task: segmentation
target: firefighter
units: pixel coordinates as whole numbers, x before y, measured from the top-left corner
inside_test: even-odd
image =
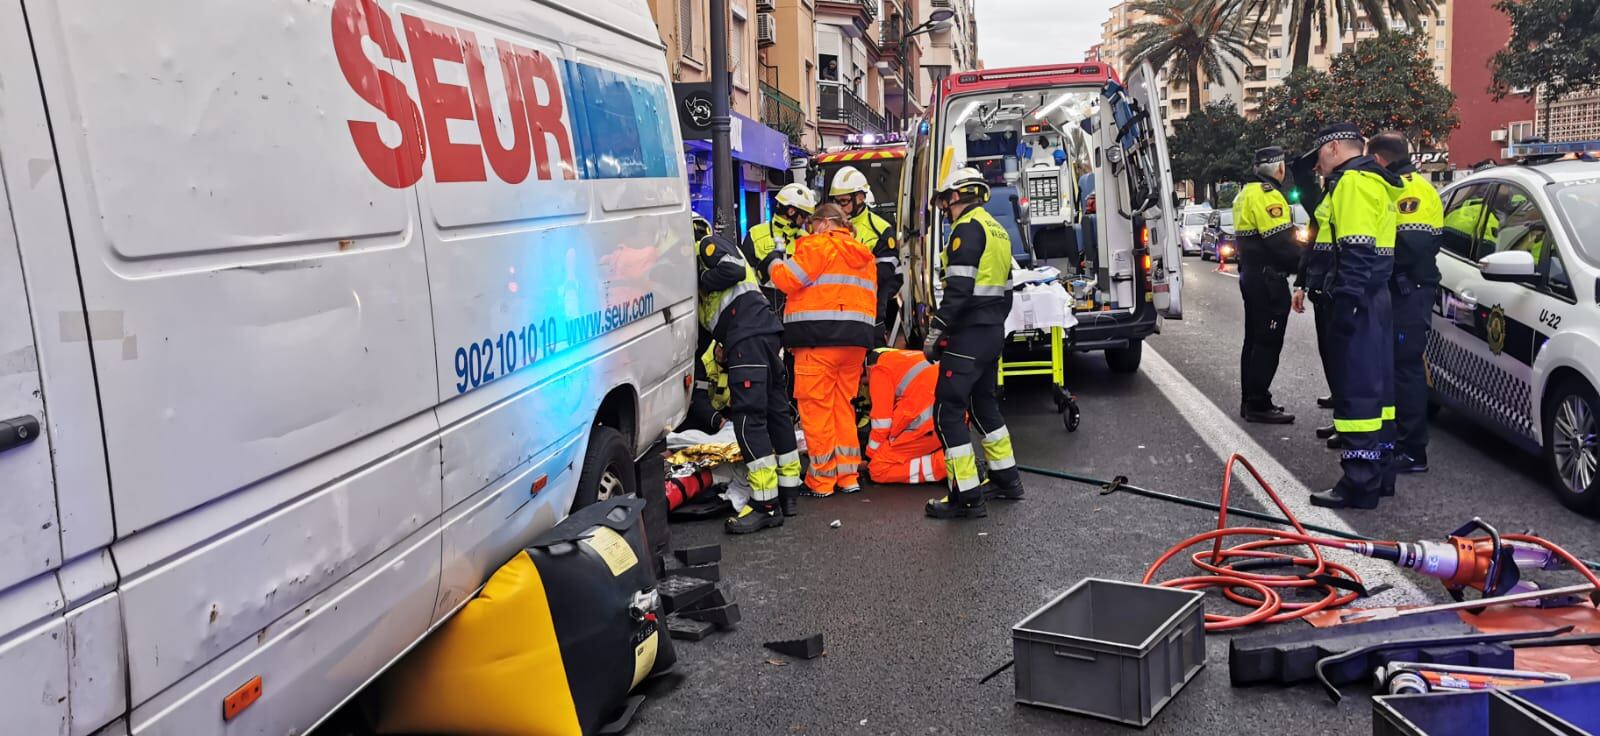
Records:
[[[849,217],[856,239],[872,250],[876,263],[877,301],[875,346],[886,346],[897,310],[896,298],[903,280],[903,273],[891,224],[869,208],[870,186],[866,176],[853,167],[845,166],[834,175],[829,191],[831,201],[842,208]]]
[[[853,398],[858,395],[865,356],[873,341],[876,300],[874,262],[871,250],[854,238],[847,215],[837,206],[825,204],[817,208],[808,225],[811,234],[801,238],[790,254],[772,259],[769,272],[774,286],[785,294],[783,345],[794,355],[795,394],[810,461],[804,493],[816,497],[858,492],[861,457]]]
[[[1428,389],[1424,357],[1437,290],[1441,277],[1436,261],[1443,225],[1443,206],[1437,190],[1414,168],[1405,136],[1389,130],[1374,137],[1368,142],[1368,153],[1404,182],[1402,197],[1397,201],[1396,250],[1390,286],[1394,325],[1395,452],[1392,463],[1395,473],[1427,473],[1428,420],[1427,413]]]
[[[867,357],[867,367],[870,402],[870,432],[866,450],[869,477],[877,483],[918,483],[943,481],[946,476],[944,456],[933,422],[934,404],[939,365],[927,363],[922,352],[879,347]]]
[[[1011,308],[1011,245],[1004,227],[982,208],[989,197],[989,186],[981,173],[968,166],[955,169],[940,186],[935,204],[951,224],[950,238],[940,257],[944,274],[943,298],[930,324],[923,348],[929,363],[939,363],[935,405],[935,426],[945,454],[949,491],[945,498],[928,500],[924,512],[933,518],[974,518],[986,516],[985,496],[1019,500],[1024,494],[1010,439],[995,393],[1000,354],[1005,338],[1004,322]],[[981,483],[967,420],[968,412],[979,431],[991,477],[987,487]]]
[[[756,283],[755,272],[741,256],[736,245],[722,236],[710,235],[697,243],[699,301],[698,314],[700,325],[722,349],[729,390],[728,415],[733,424],[736,439],[746,464],[752,500],[726,523],[726,531],[737,535],[782,525],[784,516],[796,513],[801,467],[786,391],[787,380],[779,352],[782,327]]]
[[[1291,301],[1287,277],[1298,268],[1301,253],[1294,240],[1294,225],[1290,207],[1281,190],[1287,173],[1283,149],[1276,147],[1258,149],[1254,156],[1255,172],[1260,181],[1245,184],[1233,203],[1233,218],[1239,248],[1239,282],[1245,310],[1244,340],[1241,355],[1241,375],[1242,392],[1240,414],[1248,423],[1291,424],[1296,417],[1273,403],[1270,388],[1279,364]]]
[[[766,270],[774,253],[786,253],[795,241],[805,234],[806,223],[818,204],[812,190],[801,184],[792,183],[782,186],[774,196],[771,219],[749,228],[741,245],[746,260],[757,268],[757,275],[775,311],[782,312],[782,294],[772,287]]]
[[[1330,286],[1332,353],[1336,366],[1334,426],[1346,445],[1341,456],[1342,477],[1334,487],[1311,495],[1312,505],[1335,508],[1375,509],[1385,491],[1392,493],[1393,477],[1388,463],[1393,441],[1393,325],[1389,284],[1393,269],[1397,203],[1404,183],[1367,154],[1359,128],[1349,123],[1339,123],[1320,130],[1308,155],[1316,157],[1318,173],[1326,177],[1325,192],[1316,211],[1318,243],[1332,243],[1335,262]]]

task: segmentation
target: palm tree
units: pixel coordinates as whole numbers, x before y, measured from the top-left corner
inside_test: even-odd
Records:
[[[1363,16],[1375,26],[1384,27],[1384,17],[1403,19],[1409,28],[1417,30],[1427,17],[1437,17],[1442,3],[1435,0],[1231,0],[1238,8],[1238,16],[1251,19],[1252,31],[1258,30],[1261,25],[1275,25],[1282,14],[1289,16],[1288,34],[1292,39],[1292,71],[1308,66],[1313,29],[1318,30],[1320,46],[1328,43],[1330,6],[1339,31],[1353,29]]]
[[[1188,83],[1188,109],[1192,113],[1200,109],[1200,80],[1202,71],[1208,79],[1219,80],[1226,73],[1237,81],[1240,77],[1236,64],[1248,62],[1248,56],[1255,44],[1256,29],[1244,22],[1238,10],[1241,0],[1138,0],[1130,5],[1130,10],[1143,16],[1142,20],[1118,31],[1118,38],[1133,39],[1125,57],[1131,68],[1148,61],[1155,69],[1172,65],[1175,80]]]

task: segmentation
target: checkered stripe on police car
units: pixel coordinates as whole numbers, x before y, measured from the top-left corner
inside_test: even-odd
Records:
[[[1531,391],[1527,384],[1493,363],[1443,337],[1437,329],[1430,332],[1426,353],[1433,387],[1446,396],[1530,439],[1534,436],[1529,407]]]

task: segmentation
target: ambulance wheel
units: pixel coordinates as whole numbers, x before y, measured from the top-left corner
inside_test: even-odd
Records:
[[[1580,378],[1568,377],[1547,394],[1543,414],[1544,460],[1554,481],[1561,501],[1566,507],[1582,513],[1600,514],[1600,438],[1600,399],[1593,388]]]
[[[1108,365],[1113,372],[1118,373],[1128,374],[1137,372],[1142,358],[1142,341],[1133,341],[1125,348],[1106,349],[1104,353]]]
[[[1070,402],[1067,408],[1063,415],[1064,426],[1068,432],[1076,432],[1081,423],[1081,413],[1079,407],[1075,402]]]
[[[629,446],[620,432],[613,428],[601,425],[594,427],[589,442],[572,507],[574,511],[602,500],[636,493],[637,479]]]

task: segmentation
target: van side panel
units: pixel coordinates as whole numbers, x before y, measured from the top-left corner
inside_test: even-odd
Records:
[[[28,11],[64,175],[88,310],[119,535],[125,536],[424,411],[437,401],[432,334],[425,262],[409,195],[375,180],[350,144],[350,120],[372,118],[372,111],[344,80],[331,40],[326,3],[265,2],[226,7],[201,0],[108,5],[90,0],[28,3]]]

